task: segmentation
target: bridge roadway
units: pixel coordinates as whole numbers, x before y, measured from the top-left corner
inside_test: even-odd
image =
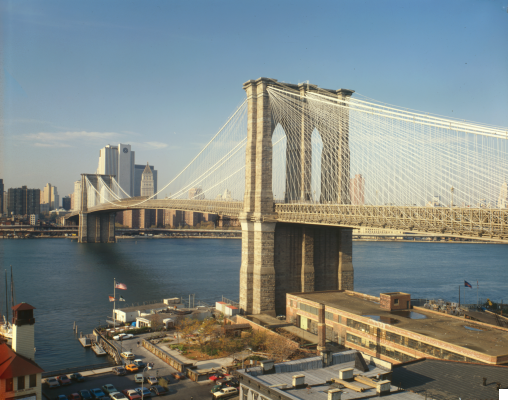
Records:
[[[442,234],[446,236],[508,242],[508,210],[484,208],[391,206],[320,204],[294,202],[296,203],[275,203],[275,217],[262,222],[278,222],[345,227],[354,228],[368,227],[408,231],[421,234]],[[243,210],[243,202],[237,201],[191,200],[173,200],[167,199],[142,201],[145,199],[140,197],[120,200],[114,203],[106,203],[88,208],[88,213],[95,213],[130,210],[135,209],[171,209],[215,214],[233,217],[238,217]],[[67,215],[66,219],[78,217],[79,211]]]

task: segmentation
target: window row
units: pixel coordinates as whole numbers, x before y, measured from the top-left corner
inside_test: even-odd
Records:
[[[300,310],[316,315],[318,315],[318,308],[314,307],[311,306],[303,303],[299,303],[299,306]]]
[[[33,375],[29,375],[28,384],[26,387],[26,383],[25,376],[20,376],[16,378],[17,382],[17,389],[15,390],[22,390],[26,388],[33,388],[37,386],[37,378],[36,374],[31,374]],[[6,392],[10,392],[14,390],[14,378],[8,378],[10,379],[6,379]]]
[[[367,339],[356,336],[349,333],[347,335],[347,341],[348,341],[357,345],[376,352],[401,362],[405,362],[410,361],[416,359],[408,355],[400,352],[394,349],[388,348],[384,346],[379,345]]]

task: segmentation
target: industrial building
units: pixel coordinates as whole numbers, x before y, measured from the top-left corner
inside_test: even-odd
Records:
[[[355,349],[395,364],[406,362],[425,357],[430,357],[447,360],[492,364],[508,364],[508,328],[493,325],[422,307],[411,307],[411,294],[399,292],[383,293],[378,297],[372,296],[348,290],[343,291],[327,291],[303,293],[288,293],[286,319],[306,331],[317,333],[319,321],[319,310],[324,307],[324,318],[327,341],[339,344],[351,349]]]

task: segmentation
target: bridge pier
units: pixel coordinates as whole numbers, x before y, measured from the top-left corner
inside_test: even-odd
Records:
[[[115,213],[89,213],[79,213],[78,243],[116,243],[115,232]]]

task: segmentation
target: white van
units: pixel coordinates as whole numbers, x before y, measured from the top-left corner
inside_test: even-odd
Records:
[[[238,391],[236,388],[232,387],[225,387],[227,388],[222,388],[220,391],[213,393],[214,398],[216,399],[220,398],[224,398],[232,396],[238,393]]]

